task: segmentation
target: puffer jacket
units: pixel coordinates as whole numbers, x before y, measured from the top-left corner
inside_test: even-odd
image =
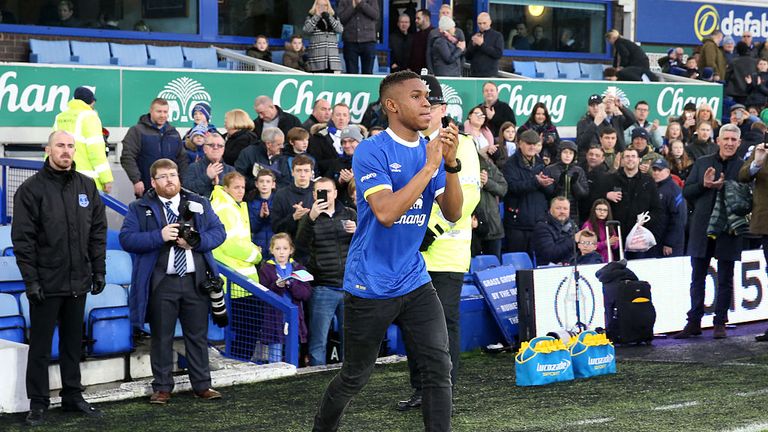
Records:
[[[158,128],[151,120],[149,114],[143,114],[137,124],[131,127],[123,140],[123,149],[120,161],[132,184],[142,181],[146,190],[151,189],[150,167],[157,159],[166,158],[174,161],[178,166],[178,172],[183,175],[186,171],[188,164],[188,157],[180,136],[177,130],[168,122],[164,124],[162,128]]]
[[[104,207],[93,180],[75,170],[75,165],[68,171],[55,171],[46,160],[43,169],[22,183],[14,196],[14,214],[11,233],[16,261],[25,283],[38,282],[46,296],[75,296],[85,294],[91,290],[92,274],[106,274],[105,265],[107,224]]]
[[[337,199],[334,215],[330,216],[322,212],[313,222],[307,213],[302,218],[299,222],[296,237],[297,244],[310,251],[310,259],[307,266],[308,270],[314,277],[313,286],[319,286],[342,287],[347,256],[353,235],[344,230],[340,221],[344,220],[357,221],[357,214],[355,210],[344,206]]]
[[[211,206],[223,224],[226,232],[226,238],[223,243],[213,250],[214,258],[224,264],[255,282],[259,281],[256,265],[261,261],[261,249],[251,241],[250,225],[247,204],[243,202],[238,203],[231,195],[224,190],[222,186],[215,186],[211,195]],[[233,289],[232,298],[242,297],[247,294]]]

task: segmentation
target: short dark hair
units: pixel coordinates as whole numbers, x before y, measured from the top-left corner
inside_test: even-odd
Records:
[[[644,100],[640,100],[635,104],[635,108],[636,108],[640,105],[645,105],[650,107],[650,106],[648,102]]]
[[[425,8],[421,8],[423,9],[418,9],[416,12],[416,14],[420,14],[419,13],[431,19],[431,11]]]
[[[386,76],[381,82],[379,88],[379,96],[381,101],[383,102],[391,88],[405,81],[413,79],[419,79],[420,81],[420,76],[414,72],[409,70],[405,70],[392,73]]]
[[[587,152],[594,149],[601,151],[603,153],[605,152],[601,145],[592,145],[588,148]]]
[[[606,127],[601,128],[599,132],[599,136],[602,137],[605,135],[613,134],[617,134],[617,133],[616,129],[610,126],[606,126]]]
[[[172,160],[164,158],[155,161],[150,167],[150,176],[154,179],[159,168],[160,169],[174,169],[178,171],[178,165]]]
[[[625,148],[623,152],[624,154],[628,151],[630,151],[635,152],[639,157],[639,151],[634,147],[630,146],[626,148]]]
[[[309,157],[305,155],[301,154],[293,158],[293,162],[292,167],[294,167],[300,165],[310,165],[311,168],[314,169],[314,160]]]
[[[337,190],[336,184],[335,181],[330,178],[326,177],[320,177],[314,181],[315,187],[315,189],[317,185],[321,183],[327,183],[333,185],[333,190]]]
[[[261,177],[268,176],[272,177],[273,181],[277,181],[275,173],[271,170],[266,168],[261,168],[257,173],[255,180],[257,180]]]
[[[295,39],[301,39],[303,42],[303,39],[301,35],[297,34],[292,34],[289,40],[292,41]]]
[[[169,104],[167,100],[163,98],[159,97],[153,99],[150,105],[150,108],[155,105],[168,106]]]
[[[286,137],[289,143],[293,143],[293,141],[309,139],[309,132],[304,129],[300,127],[292,127],[288,132]]]

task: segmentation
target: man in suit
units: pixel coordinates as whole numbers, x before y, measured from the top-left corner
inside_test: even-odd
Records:
[[[218,277],[217,267],[211,251],[222,243],[226,236],[224,227],[206,199],[181,188],[177,165],[169,159],[160,159],[151,165],[150,170],[152,188],[141,198],[130,205],[120,233],[120,243],[125,250],[135,255],[129,304],[132,326],[141,327],[148,319],[152,335],[150,356],[154,382],[150,404],[167,404],[174,386],[173,373],[173,339],[176,320],[180,318],[189,368],[190,380],[195,396],[207,400],[222,398],[221,394],[211,387],[207,345],[209,297],[200,287],[202,283]],[[189,223],[196,234],[189,235],[181,225]]]

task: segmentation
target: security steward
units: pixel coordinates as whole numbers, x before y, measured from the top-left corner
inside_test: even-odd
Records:
[[[444,311],[448,333],[451,362],[451,383],[455,389],[460,350],[459,306],[464,274],[469,270],[471,255],[471,241],[472,235],[471,216],[480,200],[481,183],[480,178],[480,165],[475,143],[471,136],[459,133],[459,144],[457,150],[457,158],[461,164],[459,180],[463,194],[463,203],[461,217],[455,224],[449,222],[442,215],[439,206],[433,205],[426,234],[421,249],[426,266]],[[427,83],[429,90],[428,100],[431,105],[432,119],[428,128],[421,133],[430,140],[440,133],[442,119],[446,114],[447,106],[438,80],[432,75],[421,75],[422,80]],[[420,407],[422,403],[422,383],[421,376],[413,356],[408,355],[411,385],[414,391],[411,397],[396,404],[396,410],[405,411]]]
[[[122,247],[128,252],[135,254],[129,303],[131,322],[134,327],[141,327],[145,321],[149,322],[151,333],[150,361],[153,375],[153,391],[149,403],[162,405],[169,401],[174,387],[173,366],[173,342],[176,320],[180,320],[189,368],[190,382],[195,396],[205,400],[220,399],[222,394],[211,388],[208,352],[208,315],[211,302],[205,287],[219,277],[212,250],[224,242],[226,235],[224,226],[214,212],[208,200],[190,191],[181,188],[177,164],[169,159],[158,159],[148,168],[152,188],[139,199],[130,204],[119,236]]]
[[[23,278],[30,307],[30,336],[25,388],[31,404],[25,423],[31,426],[42,424],[50,403],[48,374],[54,330],[57,324],[59,328],[60,369],[62,385],[60,393],[63,411],[74,411],[96,419],[104,414],[83,399],[79,364],[81,355],[83,320],[87,292],[98,295],[105,288],[106,222],[105,209],[93,179],[76,171],[74,160],[75,138],[65,131],[55,131],[49,136],[45,151],[47,157],[42,170],[27,179],[17,190],[14,196],[14,215],[12,223],[12,241],[17,263]]]

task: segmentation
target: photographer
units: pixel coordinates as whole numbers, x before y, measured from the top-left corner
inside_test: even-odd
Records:
[[[207,400],[221,398],[221,394],[211,388],[207,343],[208,313],[211,302],[207,286],[218,279],[217,266],[211,251],[224,242],[226,235],[224,227],[206,199],[181,188],[177,164],[169,159],[158,159],[149,168],[152,189],[130,205],[120,233],[120,242],[124,250],[135,255],[129,303],[132,325],[138,329],[148,319],[152,335],[150,358],[154,380],[150,404],[167,404],[174,386],[173,371],[174,366],[173,341],[176,320],[180,318],[183,334],[191,384],[195,396]],[[218,326],[226,325],[221,315],[213,314]]]

